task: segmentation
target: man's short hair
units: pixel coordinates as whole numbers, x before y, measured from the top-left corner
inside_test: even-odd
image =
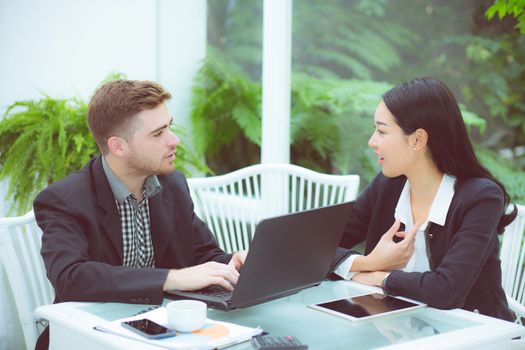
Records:
[[[117,80],[106,83],[96,90],[88,106],[87,119],[94,138],[102,154],[107,154],[109,150],[108,148],[107,141],[110,137],[116,136],[127,138],[133,134],[132,123],[135,115],[144,110],[150,110],[155,108],[164,102],[170,99],[171,95],[159,84],[151,81],[123,80]]]

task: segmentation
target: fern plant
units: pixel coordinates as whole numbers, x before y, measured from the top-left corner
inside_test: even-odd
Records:
[[[87,108],[87,104],[79,99],[54,99],[45,95],[43,99],[34,101],[30,100],[17,102],[8,107],[0,123],[0,179],[8,179],[8,197],[12,198],[13,206],[9,212],[21,213],[30,209],[33,197],[46,185],[60,179],[70,172],[77,170],[91,157],[97,153],[97,147],[90,135],[85,116]]]
[[[237,65],[225,59],[223,55],[212,47],[209,47],[207,57],[195,78],[193,89],[191,119],[194,132],[194,143],[198,153],[204,155],[209,166],[218,173],[224,173],[236,168],[259,162],[259,151],[261,132],[260,106],[261,102],[261,85],[253,82],[249,78]]]
[[[303,74],[294,74],[292,80],[291,145],[292,161],[306,167],[327,172],[340,173],[358,172],[364,168],[369,169],[370,178],[376,170],[370,167],[367,155],[362,152],[370,131],[371,117],[380,99],[381,93],[388,89],[390,85],[378,82],[356,80],[316,79]],[[196,78],[193,91],[193,103],[192,118],[195,142],[199,153],[203,153],[209,166],[218,173],[224,173],[259,161],[261,138],[261,84],[250,80],[240,67],[229,61],[217,51],[210,47],[209,53]]]
[[[174,160],[175,168],[183,173],[187,177],[193,176],[194,171],[205,175],[208,174],[213,175],[214,173],[205,163],[200,155],[192,149],[187,147],[185,141],[189,137],[189,133],[186,129],[182,127],[174,124],[171,128],[174,133],[181,139],[181,143],[177,147],[176,159]]]
[[[292,81],[292,112],[291,120],[292,158],[299,164],[320,171],[343,174],[354,173],[359,173],[366,179],[370,179],[378,171],[370,162],[371,158],[366,146],[373,124],[372,117],[383,92],[392,87],[388,83],[360,80],[318,79],[301,74],[294,74]]]
[[[498,179],[505,185],[506,189],[510,196],[512,201],[520,204],[525,203],[525,173],[514,164],[514,162],[504,159],[495,152],[487,148],[477,147],[475,149],[477,157],[484,166]]]
[[[13,204],[8,213],[23,214],[31,208],[33,199],[39,191],[49,184],[59,180],[68,174],[80,169],[89,159],[100,152],[90,132],[86,119],[87,103],[77,98],[67,99],[55,99],[45,95],[42,99],[16,102],[9,106],[0,121],[0,180],[8,180],[8,196]],[[195,153],[187,149],[182,142],[178,148],[175,166],[187,176],[191,176],[191,168],[195,169],[203,173],[207,173],[211,171]],[[188,134],[179,127],[174,127],[176,132],[183,138]]]
[[[418,40],[416,35],[397,23],[393,23],[385,12],[386,0],[362,0],[358,1],[336,0],[331,1],[313,0],[294,3],[294,12],[293,31],[294,35],[293,48],[293,69],[298,72],[305,72],[311,75],[322,78],[353,78],[367,80],[372,79],[375,71],[386,72],[402,64],[401,49],[409,46]]]

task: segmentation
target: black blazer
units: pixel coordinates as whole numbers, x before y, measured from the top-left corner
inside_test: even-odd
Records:
[[[185,178],[178,172],[158,177],[163,189],[149,200],[151,234],[155,260],[155,268],[122,267],[123,251],[121,223],[114,196],[102,167],[100,156],[90,160],[83,169],[49,186],[35,198],[34,207],[36,219],[43,232],[41,253],[43,257],[48,277],[56,291],[56,302],[67,301],[90,301],[161,304],[163,299],[163,286],[169,269],[192,266],[212,260],[227,263],[231,256],[217,247],[215,240],[206,225],[194,214],[193,205]]]
[[[437,308],[450,309],[459,307],[472,311],[476,310],[483,314],[507,320],[514,320],[513,314],[509,309],[504,291],[501,285],[501,264],[498,256],[499,244],[496,228],[503,212],[503,195],[499,187],[493,182],[484,178],[474,178],[456,184],[455,193],[448,211],[444,228],[436,224],[430,224],[427,237],[430,250],[429,264],[432,271],[424,272],[405,272],[398,270],[393,271],[387,280],[386,290],[391,293],[415,299]],[[365,240],[365,254],[370,253],[376,245],[383,234],[390,228],[394,221],[394,212],[401,192],[406,181],[406,177],[387,178],[381,172],[357,199],[337,254],[338,261],[352,252],[348,250]]]

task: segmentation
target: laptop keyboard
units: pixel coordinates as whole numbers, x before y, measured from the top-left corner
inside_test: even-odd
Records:
[[[216,297],[231,297],[232,293],[233,292],[219,285],[211,285],[209,286],[204,288],[196,291],[197,293],[202,294],[208,295]]]

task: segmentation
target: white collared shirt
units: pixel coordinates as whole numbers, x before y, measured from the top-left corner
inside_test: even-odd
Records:
[[[401,270],[407,272],[424,272],[430,270],[426,248],[426,244],[424,232],[428,225],[429,221],[440,226],[444,226],[446,218],[454,193],[454,187],[456,178],[447,174],[444,174],[437,192],[432,204],[426,221],[420,227],[416,234],[415,247],[415,251],[406,266]],[[410,201],[410,185],[407,180],[401,193],[394,213],[394,217],[399,219],[405,226],[405,231],[409,231],[414,226],[412,211]],[[356,272],[349,272],[354,260],[358,255],[352,255],[342,262],[334,272],[338,275],[348,280],[351,279]]]

